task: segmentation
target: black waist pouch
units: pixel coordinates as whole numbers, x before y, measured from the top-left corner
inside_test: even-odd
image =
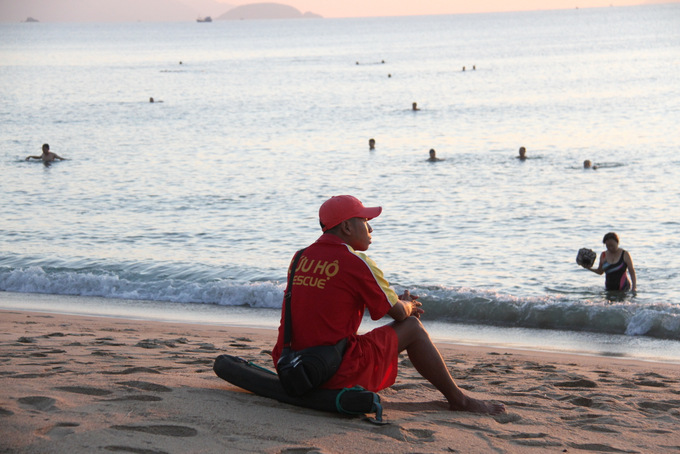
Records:
[[[292,396],[300,396],[318,387],[330,379],[337,371],[341,363],[348,339],[343,339],[333,346],[317,346],[298,351],[285,347],[277,363],[276,368],[281,384],[286,392]]]

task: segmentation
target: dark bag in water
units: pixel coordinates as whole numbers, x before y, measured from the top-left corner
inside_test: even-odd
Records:
[[[576,263],[585,268],[591,268],[595,261],[597,254],[590,249],[584,248],[580,248],[577,254]]]
[[[318,387],[330,379],[337,371],[342,361],[347,339],[343,339],[335,345],[329,346],[317,346],[298,351],[285,347],[277,363],[276,368],[280,381],[285,391],[292,396],[300,396]]]

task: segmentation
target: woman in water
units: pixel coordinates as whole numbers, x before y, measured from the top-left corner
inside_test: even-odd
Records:
[[[632,259],[629,253],[619,247],[619,239],[616,233],[610,232],[604,236],[603,241],[607,249],[601,254],[598,269],[587,268],[599,275],[606,273],[605,285],[607,290],[636,291],[636,275]],[[629,281],[626,271],[631,275]]]

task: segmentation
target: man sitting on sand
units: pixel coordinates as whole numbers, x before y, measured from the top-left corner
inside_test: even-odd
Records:
[[[399,353],[406,350],[415,369],[445,396],[450,410],[492,414],[505,413],[504,405],[472,398],[457,386],[450,374],[444,361],[419,319],[424,310],[416,295],[411,295],[407,289],[400,297],[391,287],[374,261],[361,252],[370,248],[372,228],[367,222],[381,214],[382,207],[365,207],[361,201],[350,195],[341,195],[330,198],[322,204],[319,210],[319,219],[323,234],[311,245],[305,249],[296,268],[291,291],[292,331],[292,350],[299,350],[318,345],[333,345],[346,338],[347,344],[341,365],[333,377],[321,387],[329,389],[339,389],[357,386],[376,392],[393,385],[397,375]],[[364,334],[356,334],[366,308],[375,321],[388,314],[394,321]],[[272,352],[274,364],[278,362],[283,348],[285,312],[284,303],[277,342]]]
[[[44,162],[52,162],[56,160],[56,159],[61,160],[66,160],[55,153],[49,151],[49,144],[43,144],[42,149],[42,155],[36,156],[29,156],[24,160],[28,161],[30,159],[40,159]]]

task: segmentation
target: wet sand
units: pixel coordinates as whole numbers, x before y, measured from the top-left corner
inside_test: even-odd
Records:
[[[680,453],[680,365],[614,358],[440,344],[441,352],[458,384],[476,397],[504,402],[508,413],[497,417],[447,411],[439,393],[413,370],[406,356],[401,356],[398,383],[380,393],[387,425],[376,426],[361,418],[299,408],[248,393],[218,378],[211,369],[216,356],[223,353],[238,355],[271,369],[269,351],[275,339],[276,331],[213,325],[187,324],[0,310],[0,452],[27,453],[71,453],[116,452],[141,454],[244,452],[285,453],[348,453],[449,452],[472,453],[583,452]]]

